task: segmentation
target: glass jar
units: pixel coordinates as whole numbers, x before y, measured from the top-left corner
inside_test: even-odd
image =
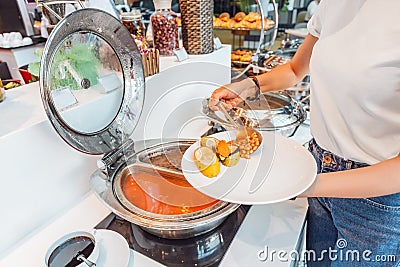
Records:
[[[155,11],[151,17],[151,22],[153,37],[153,44],[154,48],[159,50],[160,55],[166,56],[170,56],[174,55],[172,51],[179,48],[178,30],[177,17],[176,13],[171,10],[171,0],[154,0]]]
[[[142,16],[140,10],[135,9],[130,12],[125,12],[121,14],[121,18],[122,22],[132,35],[136,38],[144,38],[145,36],[145,31],[146,33],[145,27],[142,21]]]

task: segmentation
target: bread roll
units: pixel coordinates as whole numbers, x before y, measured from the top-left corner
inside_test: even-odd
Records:
[[[230,14],[226,12],[222,13],[221,13],[219,17],[222,21],[227,22],[230,18]]]
[[[240,60],[240,56],[235,54],[231,54],[231,61],[239,61]]]
[[[246,15],[244,12],[238,12],[234,17],[235,21],[238,22],[242,21]]]
[[[240,61],[243,62],[251,62],[251,55],[244,55],[240,57]]]

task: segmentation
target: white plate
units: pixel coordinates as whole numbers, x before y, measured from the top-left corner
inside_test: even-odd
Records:
[[[96,262],[96,267],[110,267],[108,266],[117,267],[127,267],[131,256],[129,247],[127,242],[122,235],[114,231],[101,229],[96,229],[94,233],[96,242],[96,246],[98,243],[100,246],[99,256]]]
[[[280,135],[269,132],[262,132],[263,140],[262,148],[251,155],[251,159],[241,159],[237,165],[232,167],[226,167],[221,164],[221,170],[219,175],[213,178],[208,178],[200,173],[193,160],[194,151],[201,143],[198,141],[188,148],[184,154],[182,160],[182,168],[184,176],[190,184],[201,192],[214,198],[229,202],[243,204],[266,204],[279,202],[287,200],[300,194],[313,184],[316,176],[317,168],[314,159],[310,152],[296,142]],[[230,140],[235,138],[235,132],[230,131],[211,135],[219,139]],[[251,192],[250,186],[255,176],[256,178],[257,190]]]

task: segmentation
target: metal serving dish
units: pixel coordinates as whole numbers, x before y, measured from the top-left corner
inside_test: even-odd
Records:
[[[307,100],[309,99],[310,91],[310,83],[308,82],[302,81],[294,86],[287,89],[285,91],[288,95],[297,101],[299,101],[303,103],[308,102]]]
[[[173,239],[193,237],[214,229],[231,213],[240,206],[212,199],[200,193],[188,184],[179,167],[183,150],[195,141],[188,140],[153,140],[139,141],[130,139],[138,121],[144,103],[144,72],[140,54],[128,31],[119,20],[103,11],[92,9],[82,9],[72,13],[59,22],[50,35],[46,43],[41,63],[40,84],[43,104],[50,121],[60,136],[71,146],[81,152],[94,155],[104,155],[98,163],[99,169],[90,177],[90,184],[93,192],[112,212],[125,219],[160,237]],[[134,187],[148,195],[142,197],[150,202],[149,208],[135,202],[135,192],[128,194],[128,184],[131,180],[144,187]],[[171,213],[151,209],[152,203],[176,211]],[[164,156],[163,162],[154,160],[158,156]]]
[[[307,114],[301,104],[288,95],[282,92],[269,92],[261,95],[259,100],[243,102],[231,110],[231,116],[241,119],[245,126],[251,127],[261,131],[274,131],[284,136],[289,137],[295,133],[300,124],[304,122],[307,117]],[[220,111],[213,111],[208,108],[207,100],[203,104],[203,108],[202,112],[214,122],[226,128],[234,128],[231,124]]]
[[[168,141],[154,140],[149,140],[142,142],[135,142],[135,153],[116,168],[113,176],[109,177],[100,170],[93,174],[90,181],[92,188],[104,203],[116,214],[129,221],[138,225],[146,231],[163,238],[178,239],[194,237],[212,230],[223,222],[227,216],[236,210],[240,205],[212,199],[208,197],[191,187],[174,187],[174,181],[185,182],[182,172],[172,167],[181,158],[176,151],[190,146],[195,140],[172,140]],[[138,173],[146,172],[152,175],[150,190],[143,189],[147,192],[146,198],[151,200],[152,210],[135,205],[134,201],[130,201],[126,195],[123,188],[126,180]],[[204,206],[204,208],[189,212],[185,211],[180,214],[164,214],[157,208],[161,207],[156,199],[160,197],[166,197],[160,201],[166,203],[175,203],[170,206],[188,209]],[[160,155],[170,157],[169,167],[155,165],[150,163],[152,159]],[[169,191],[169,187],[174,189],[174,194],[162,195],[162,189]],[[148,181],[142,179],[137,181],[144,189]]]

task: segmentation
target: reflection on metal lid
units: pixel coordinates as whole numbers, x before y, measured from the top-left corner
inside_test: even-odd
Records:
[[[54,127],[65,141],[79,151],[91,154],[100,154],[107,153],[121,146],[131,135],[136,125],[143,106],[144,94],[144,81],[143,68],[140,54],[128,31],[119,20],[103,11],[94,9],[81,9],[67,16],[59,22],[49,37],[45,47],[41,63],[40,82],[43,103],[47,114]]]

